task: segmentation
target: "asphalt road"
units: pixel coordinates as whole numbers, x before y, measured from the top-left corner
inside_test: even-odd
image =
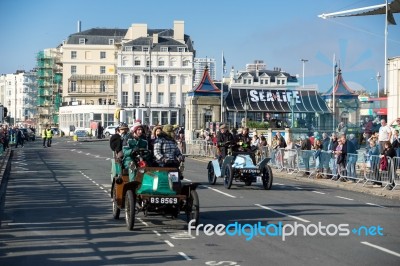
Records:
[[[2,226],[0,232],[0,265],[201,265],[400,265],[400,202],[361,193],[299,182],[291,179],[275,178],[272,190],[266,191],[257,185],[247,186],[235,183],[230,190],[224,188],[220,179],[214,187],[207,184],[206,159],[187,158],[185,168],[185,177],[190,181],[204,183],[198,189],[201,207],[200,222],[203,226],[196,234],[196,229],[189,231],[183,214],[174,220],[168,217],[138,214],[134,231],[127,231],[122,213],[120,220],[113,220],[110,193],[110,161],[111,153],[107,142],[71,142],[56,137],[51,148],[42,148],[39,141],[29,143],[23,148],[15,149],[7,188],[5,205],[1,213]],[[225,235],[217,235],[214,227],[220,224],[231,227]],[[250,226],[263,225],[259,231],[251,233]],[[246,228],[234,230],[234,226]],[[297,235],[293,234],[297,225]]]

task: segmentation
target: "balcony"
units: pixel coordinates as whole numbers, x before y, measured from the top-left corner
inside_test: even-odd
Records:
[[[116,79],[116,75],[80,75],[74,74],[68,79],[71,81],[115,81]]]
[[[88,87],[81,87],[73,88],[69,87],[68,90],[69,97],[70,96],[112,96],[116,93],[113,91],[111,91],[104,88],[102,88],[99,86],[92,86]]]

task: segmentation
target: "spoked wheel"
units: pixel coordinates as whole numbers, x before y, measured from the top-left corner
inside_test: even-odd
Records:
[[[114,184],[112,198],[113,199],[112,204],[113,204],[112,206],[113,218],[115,219],[119,219],[120,213],[120,209],[117,204],[116,191],[116,184]]]
[[[136,198],[135,198],[133,193],[132,190],[128,190],[126,193],[125,198],[125,205],[126,223],[128,230],[133,230],[134,226],[135,219],[135,215],[136,209],[135,211],[136,202]]]
[[[225,168],[224,179],[224,184],[225,188],[230,189],[232,185],[233,179],[233,174],[232,165],[227,164]]]
[[[273,178],[272,170],[271,169],[269,165],[265,165],[265,166],[262,170],[262,180],[263,186],[265,190],[270,190],[272,186]]]
[[[198,195],[196,191],[195,190],[191,190],[190,195],[187,199],[186,205],[186,212],[187,220],[188,224],[191,220],[195,220],[195,226],[197,226],[199,222],[199,214],[200,208]]]
[[[208,180],[209,184],[214,185],[215,185],[217,177],[216,177],[214,169],[212,162],[209,162],[208,167]]]

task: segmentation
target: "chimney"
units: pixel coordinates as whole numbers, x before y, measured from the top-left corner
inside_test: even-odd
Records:
[[[154,33],[153,36],[153,44],[158,44],[159,38],[158,33]]]
[[[174,21],[174,38],[175,40],[184,44],[185,43],[184,38],[184,21]]]
[[[147,37],[148,35],[147,30],[148,32],[147,25],[148,24],[133,24],[132,27],[132,33],[131,31],[132,36],[132,40],[142,37]]]
[[[81,21],[78,20],[77,25],[77,31],[78,33],[81,32]]]

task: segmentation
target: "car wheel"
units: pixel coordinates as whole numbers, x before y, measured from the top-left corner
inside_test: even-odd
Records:
[[[104,135],[106,136],[104,137],[109,137],[110,135],[109,131],[108,133],[107,131]]]
[[[120,213],[120,209],[117,204],[116,193],[116,184],[114,184],[113,189],[112,200],[113,198],[112,203],[113,205],[112,206],[113,218],[115,219],[119,219]]]
[[[126,223],[128,230],[133,230],[134,226],[135,218],[135,211],[136,200],[132,191],[133,190],[129,190],[126,192],[125,199],[125,213]]]
[[[217,177],[216,179],[216,177],[215,173],[214,168],[211,161],[210,161],[208,165],[208,183],[212,185],[215,185]]]
[[[262,171],[262,178],[263,186],[265,190],[270,190],[272,188],[273,176],[272,171],[269,165],[265,165],[265,166]]]
[[[225,188],[230,189],[232,185],[233,179],[233,172],[232,165],[228,165],[230,164],[226,165],[224,175],[224,184]]]
[[[187,204],[186,209],[187,220],[188,224],[191,220],[195,220],[195,225],[196,227],[199,223],[199,219],[200,207],[198,195],[196,191],[195,190],[191,190],[190,195],[187,199],[186,206]]]

